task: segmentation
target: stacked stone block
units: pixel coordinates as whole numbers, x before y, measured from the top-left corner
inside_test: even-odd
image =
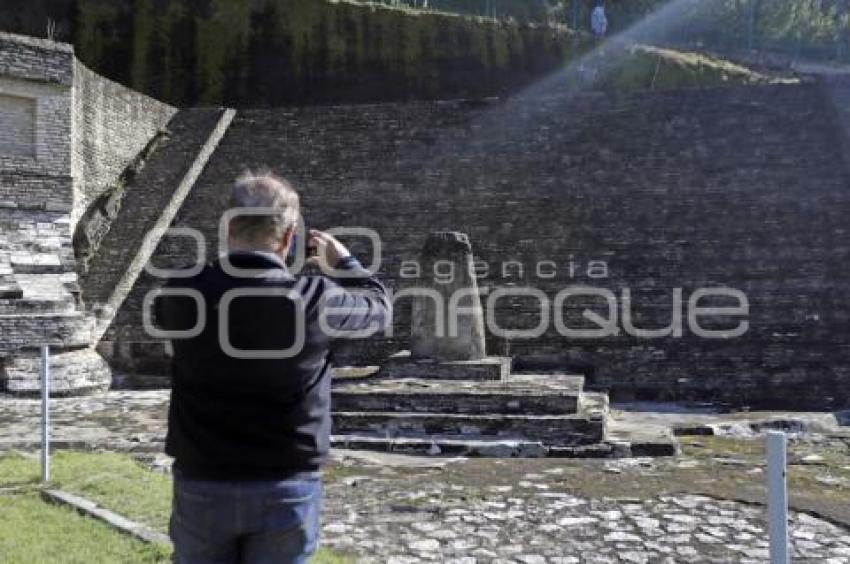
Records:
[[[558,456],[585,453],[588,445],[602,446],[606,438],[607,396],[591,399],[583,390],[583,376],[560,374],[536,375],[510,373],[510,358],[487,357],[484,331],[484,316],[473,266],[474,260],[470,238],[464,233],[446,231],[429,234],[420,255],[420,264],[426,273],[416,282],[411,327],[412,355],[397,355],[384,364],[374,377],[337,385],[332,394],[332,414],[336,444],[356,448],[376,448],[393,450],[399,446],[405,451],[425,450],[433,454],[449,452],[487,456]],[[451,280],[439,277],[429,266],[446,265],[455,273]]]
[[[92,330],[95,319],[82,302],[72,238],[77,220],[91,199],[110,184],[175,110],[94,75],[76,62],[70,45],[0,33],[0,123],[10,126],[4,129],[4,140],[0,145],[0,391],[23,394],[37,393],[39,386],[38,348],[43,344],[51,346],[52,388],[57,395],[87,393],[108,388],[111,380],[111,369],[92,347]]]
[[[181,212],[176,225],[199,228],[216,249],[218,219],[226,206],[230,182],[246,167],[267,166],[291,180],[302,193],[306,222],[316,226],[356,225],[376,229],[384,242],[381,274],[394,289],[411,283],[401,275],[404,261],[416,261],[424,235],[436,229],[457,228],[476,242],[476,257],[490,267],[478,285],[486,289],[528,285],[543,290],[551,299],[570,284],[602,286],[620,297],[624,286],[632,289],[636,326],[656,329],[670,323],[673,288],[682,288],[686,297],[697,288],[723,286],[741,289],[750,299],[750,329],[743,338],[705,341],[688,333],[683,338],[645,339],[621,334],[608,338],[576,340],[559,335],[553,328],[537,340],[505,339],[488,333],[488,348],[493,354],[514,356],[520,367],[547,357],[555,368],[567,366],[576,352],[597,368],[588,385],[609,389],[620,399],[717,401],[756,406],[821,407],[845,405],[850,399],[850,347],[848,294],[850,240],[845,226],[850,207],[844,158],[836,140],[836,122],[815,85],[797,84],[616,94],[574,93],[558,88],[514,100],[473,103],[460,101],[241,111]],[[346,348],[337,357],[351,363],[378,364],[397,351],[409,348],[410,300],[397,303],[394,338]],[[507,298],[498,301],[495,313],[503,328],[535,327],[541,310],[530,300]],[[189,241],[170,241],[157,251],[157,265],[185,263],[196,251]],[[563,314],[571,325],[581,327],[584,307],[605,311],[599,300],[571,300]],[[138,324],[113,327],[128,341],[149,342]],[[589,261],[606,261],[607,277],[598,280],[587,275]],[[353,248],[367,257],[371,252],[361,239],[351,239]],[[140,280],[139,297],[153,281]],[[121,319],[140,318],[129,309]]]

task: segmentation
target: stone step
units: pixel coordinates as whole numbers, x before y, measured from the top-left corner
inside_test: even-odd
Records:
[[[608,418],[610,414],[610,401],[607,393],[597,392],[583,392],[580,398],[579,407],[581,414],[590,417],[603,417]]]
[[[51,396],[59,397],[74,395],[86,395],[107,390],[111,380],[111,372],[105,360],[92,349],[84,348],[70,351],[52,351],[50,359],[50,386]],[[36,396],[41,394],[41,359],[38,351],[19,351],[14,355],[6,358],[0,371],[0,390],[13,395]]]
[[[13,281],[5,281],[0,284],[0,300],[19,300],[23,298],[23,290],[18,284]]]
[[[512,358],[508,357],[486,357],[478,360],[466,361],[437,361],[429,359],[412,359],[408,350],[392,356],[383,363],[379,373],[380,377],[393,379],[406,378],[436,379],[447,380],[492,380],[497,381],[507,378],[511,371]]]
[[[480,381],[476,382],[415,379],[392,380],[384,379],[342,384],[334,388],[332,396],[332,409],[337,412],[422,412],[433,413],[567,415],[577,413],[584,380],[583,377],[516,375],[503,382]]]
[[[545,415],[477,414],[388,412],[333,412],[333,433],[340,434],[366,433],[386,437],[417,436],[454,436],[465,439],[492,438],[541,441],[547,445],[566,446],[597,443],[604,440],[606,432],[606,418],[603,414],[581,415]]]
[[[458,456],[512,458],[517,457],[540,458],[548,455],[548,450],[541,442],[504,439],[459,439],[455,437],[410,437],[388,438],[363,434],[351,435],[334,435],[330,439],[332,448],[359,450],[370,450],[408,454],[439,456]]]
[[[662,456],[674,456],[680,453],[680,445],[671,428],[666,425],[647,423],[643,421],[635,423],[619,420],[615,417],[610,420],[608,428],[609,432],[608,438],[613,442],[630,445],[629,455],[653,457]]]
[[[68,266],[63,263],[60,256],[55,253],[21,253],[12,255],[10,260],[11,266],[16,274],[61,274],[69,270]]]
[[[77,313],[76,302],[71,294],[68,293],[64,296],[57,296],[56,299],[42,298],[32,298],[22,297],[19,299],[6,299],[0,298],[0,315],[28,315],[32,314],[69,313]],[[22,291],[22,295],[26,293]]]
[[[676,452],[671,448],[658,449],[653,451],[647,450],[643,444],[641,450],[633,450],[633,445],[626,442],[614,442],[604,441],[596,444],[557,447],[549,447],[538,441],[500,439],[463,439],[439,436],[390,438],[359,434],[343,435],[333,434],[331,438],[331,446],[336,449],[367,450],[415,455],[509,458],[539,458],[543,457],[558,458],[621,458],[633,456],[672,456]]]

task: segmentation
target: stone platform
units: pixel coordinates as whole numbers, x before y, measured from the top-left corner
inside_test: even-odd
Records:
[[[455,370],[450,379],[428,378],[388,378],[384,369],[374,375],[353,379],[343,376],[337,379],[332,394],[333,435],[330,442],[337,448],[386,451],[413,454],[495,457],[605,457],[631,455],[627,442],[608,440],[609,407],[607,394],[584,392],[584,376],[560,374],[507,374],[501,380],[477,379],[481,372],[472,369],[467,380],[460,379],[462,372]],[[675,454],[675,449],[659,449],[660,454]]]
[[[513,360],[509,357],[486,357],[474,360],[442,361],[425,358],[411,358],[409,351],[403,351],[390,357],[381,367],[379,376],[387,378],[430,378],[444,380],[503,380],[510,374]]]
[[[416,379],[399,379],[345,384],[334,389],[332,403],[334,410],[349,411],[407,411],[441,413],[501,414],[512,413],[534,413],[540,415],[568,415],[576,413],[584,379],[580,377],[558,378],[546,376],[533,376],[496,382],[484,381],[456,381]]]

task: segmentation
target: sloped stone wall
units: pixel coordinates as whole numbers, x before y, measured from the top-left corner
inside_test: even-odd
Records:
[[[755,405],[831,406],[850,401],[850,349],[848,293],[850,282],[850,236],[846,229],[850,195],[833,119],[815,85],[780,85],[759,87],[648,92],[625,96],[559,93],[525,100],[477,104],[461,102],[367,105],[241,112],[178,216],[177,225],[197,227],[207,235],[211,254],[215,252],[217,221],[226,205],[230,181],[246,167],[268,166],[288,178],[302,191],[306,224],[320,228],[355,225],[375,228],[384,240],[382,274],[394,288],[403,287],[402,261],[415,259],[428,232],[445,229],[468,232],[478,258],[489,266],[489,275],[479,282],[486,289],[528,286],[541,289],[551,298],[568,285],[590,285],[612,290],[622,306],[622,288],[631,289],[635,326],[655,329],[670,324],[674,288],[682,288],[684,303],[700,287],[730,287],[743,291],[749,299],[749,331],[742,337],[725,340],[697,338],[685,327],[683,338],[644,339],[626,335],[587,340],[563,337],[552,329],[536,340],[510,340],[489,335],[489,353],[517,355],[520,363],[545,356],[564,367],[570,352],[582,352],[597,369],[589,385],[611,388],[620,398],[717,400]],[[406,345],[408,305],[398,303],[395,338],[346,348],[359,362],[373,362]],[[132,308],[155,281],[143,275],[110,333],[117,341],[146,341]],[[501,299],[495,312],[504,327],[536,327],[541,309],[532,300]],[[185,239],[164,241],[154,259],[158,266],[188,262],[194,254]],[[563,312],[569,326],[581,326],[585,306],[605,315],[604,302],[568,300]],[[712,327],[735,328],[737,319],[727,319]]]
[[[98,75],[77,62],[74,67],[74,134],[73,157],[75,184],[75,194],[72,224],[76,225],[77,221],[100,195],[109,190],[116,188],[113,184],[148,143],[168,122],[176,112],[175,108],[133,91]]]

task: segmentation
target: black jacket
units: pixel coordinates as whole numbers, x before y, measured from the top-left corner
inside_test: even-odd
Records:
[[[391,309],[384,286],[353,258],[343,259],[337,267],[351,276],[335,279],[319,276],[294,277],[277,258],[261,253],[232,253],[229,260],[237,268],[262,270],[250,277],[234,277],[225,272],[218,260],[193,278],[170,280],[154,304],[157,328],[171,331],[192,329],[198,321],[195,299],[176,295],[175,289],[194,289],[203,297],[206,320],[198,335],[188,338],[173,338],[173,379],[166,452],[175,458],[175,465],[187,478],[217,480],[276,480],[318,470],[328,455],[330,430],[331,338],[320,324],[320,314],[327,320],[325,326],[337,331],[354,332],[373,327],[383,330],[390,321]],[[247,351],[266,351],[270,355],[287,358],[237,358],[227,347],[229,343],[240,357]],[[303,346],[297,347],[295,327],[300,315],[303,319]],[[219,332],[222,309],[228,312],[227,331]],[[245,291],[265,294],[231,297],[228,291]]]

